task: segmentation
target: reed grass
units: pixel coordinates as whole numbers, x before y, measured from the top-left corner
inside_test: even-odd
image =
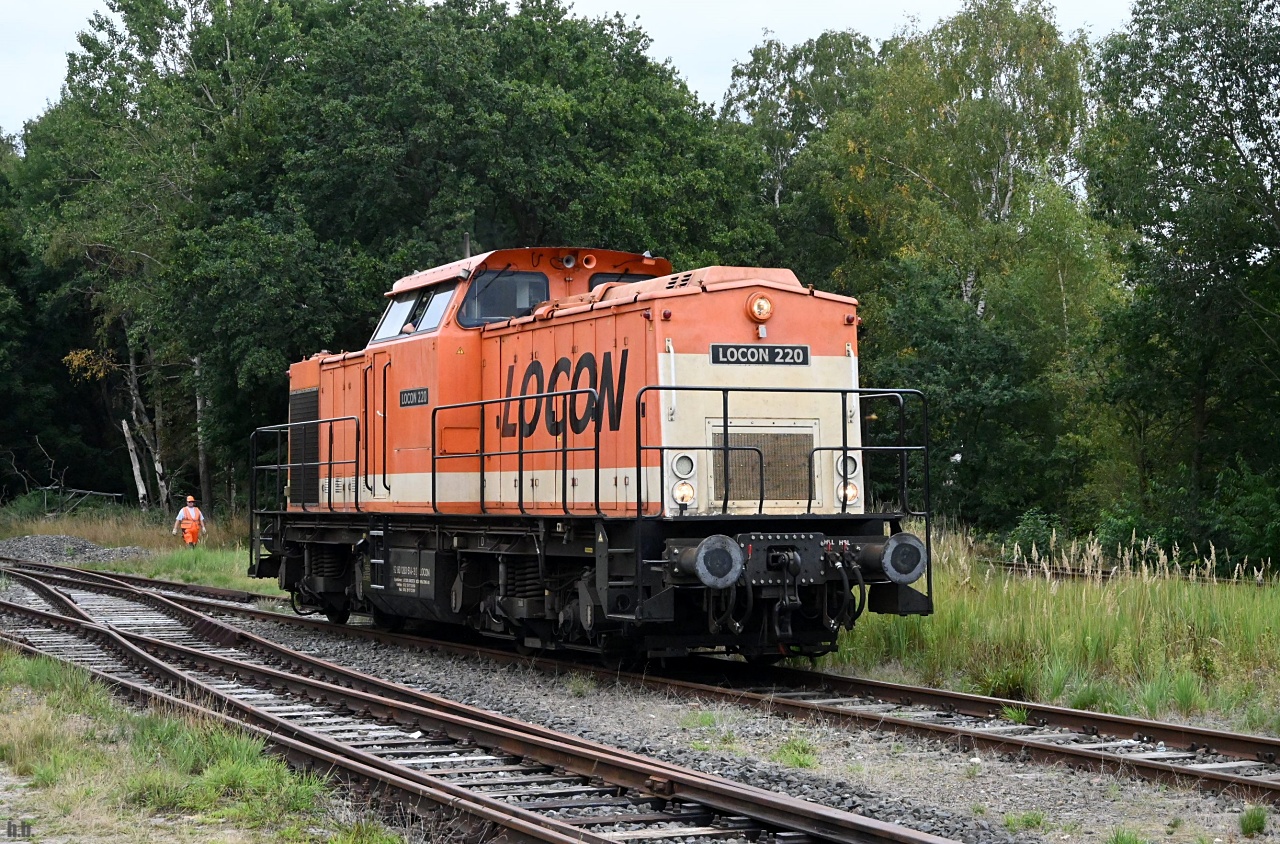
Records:
[[[1280,683],[1275,680],[1280,663],[1280,592],[1265,568],[1239,566],[1231,578],[1216,577],[1216,560],[1164,557],[1142,544],[1110,565],[1097,549],[1078,544],[1059,550],[1059,558],[1032,556],[1025,571],[1007,571],[982,562],[983,550],[965,531],[950,527],[934,535],[935,615],[928,617],[865,616],[841,640],[840,650],[826,660],[866,676],[884,676],[1022,700],[1063,704],[1078,708],[1157,717],[1219,715],[1241,728],[1274,732],[1280,724]],[[1070,566],[1084,575],[1070,580],[1054,577],[1053,565]]]

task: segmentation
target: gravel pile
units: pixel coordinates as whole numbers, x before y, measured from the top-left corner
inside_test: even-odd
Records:
[[[113,548],[104,548],[81,538],[62,535],[40,535],[17,537],[0,541],[0,557],[9,557],[32,562],[63,565],[77,565],[83,563],[111,563],[148,557],[152,552],[136,546]]]

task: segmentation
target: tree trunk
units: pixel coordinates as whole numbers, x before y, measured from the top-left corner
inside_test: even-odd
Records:
[[[208,455],[204,420],[206,404],[201,377],[201,360],[199,356],[195,356],[193,360],[196,385],[196,418],[198,457],[198,465],[201,496],[201,504],[211,513],[213,509],[213,487]]]
[[[1191,394],[1192,410],[1191,487],[1193,491],[1193,505],[1197,527],[1199,523],[1201,493],[1204,486],[1204,452],[1208,429],[1209,375],[1207,361],[1202,360]]]
[[[158,503],[167,506],[170,498],[169,482],[160,450],[156,431],[143,403],[137,365],[136,355],[131,348],[129,357],[127,385],[130,393],[130,403],[134,429],[150,455],[155,476]]]
[[[147,487],[143,477],[133,436],[130,431],[127,420],[121,419],[121,424],[131,464],[140,506],[143,511],[149,510],[149,497]]]

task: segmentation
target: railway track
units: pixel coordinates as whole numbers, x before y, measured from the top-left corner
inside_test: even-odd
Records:
[[[247,597],[221,590],[213,597],[197,597],[198,587],[184,587],[189,594],[171,597],[204,611],[224,612],[381,640],[390,643],[584,673],[702,699],[723,700],[783,715],[822,721],[829,724],[890,731],[939,740],[960,750],[983,749],[1030,760],[1069,765],[1160,781],[1196,784],[1200,789],[1280,804],[1280,739],[919,687],[879,682],[782,667],[765,668],[717,658],[694,658],[661,673],[629,673],[582,663],[540,657],[533,660],[501,649],[395,634],[263,611],[246,605]],[[56,567],[43,567],[51,577],[59,576]]]
[[[190,609],[159,593],[142,591],[102,574],[37,567],[23,571],[9,566],[4,575],[30,590],[31,601],[0,601],[0,612],[14,619],[0,634],[26,653],[42,653],[86,668],[97,678],[134,697],[241,724],[281,749],[293,762],[367,782],[380,793],[422,816],[445,815],[473,831],[499,826],[508,838],[553,844],[658,841],[749,841],[767,844],[882,842],[946,844],[946,839],[732,782],[463,706],[298,653]],[[232,605],[225,595],[215,599],[221,608]]]

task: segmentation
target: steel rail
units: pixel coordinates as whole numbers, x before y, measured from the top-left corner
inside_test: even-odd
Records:
[[[186,697],[167,696],[164,700],[183,709],[242,728],[250,727],[253,733],[304,757],[312,768],[318,763],[405,792],[443,808],[461,811],[486,823],[495,823],[524,840],[556,844],[610,844],[610,840],[511,805],[459,789],[404,768],[392,770],[377,756],[346,746],[322,734],[299,727],[226,694],[147,653],[134,639],[147,639],[76,617],[60,615],[0,600],[0,609],[56,628],[76,632],[103,645],[143,671],[180,690]],[[99,670],[85,669],[114,687],[127,686],[155,698],[155,691]],[[46,652],[5,632],[1,636],[27,653],[51,656]],[[249,723],[224,713],[237,710]],[[214,706],[199,705],[198,700],[212,701]]]
[[[253,678],[258,683],[323,700],[345,702],[348,707],[400,723],[425,724],[454,738],[471,738],[509,753],[660,797],[690,801],[731,816],[745,816],[763,824],[834,842],[894,841],[909,844],[946,841],[938,837],[653,760],[457,704],[312,658],[188,610],[161,596],[136,591],[100,573],[90,573],[93,583],[75,582],[74,586],[130,597],[188,622],[194,632],[223,646],[254,646],[295,665],[291,672],[241,661],[129,631],[113,631],[136,647],[200,666],[216,666],[223,672]],[[41,594],[56,590],[42,579],[67,584],[67,577],[44,575],[39,579],[12,570],[10,574],[25,583],[41,583]],[[292,726],[269,714],[262,725],[287,733]],[[331,675],[335,682],[314,678],[307,674]]]
[[[905,706],[924,706],[989,722],[1015,710],[1024,714],[1028,732],[1038,727],[1065,729],[1088,737],[1127,737],[1147,743],[1165,743],[1169,754],[1202,751],[1233,758],[1241,763],[1274,766],[1280,758],[1280,738],[1261,736],[928,688],[860,679],[780,667],[764,668],[717,658],[686,659],[681,675],[694,666],[701,679],[691,680],[679,676],[632,673],[542,657],[532,659],[496,649],[381,632],[187,598],[173,598],[205,610],[225,612],[413,647],[588,674],[691,697],[723,700],[783,715],[866,729],[885,730],[942,740],[961,750],[984,749],[1029,759],[1139,776],[1156,781],[1183,783],[1280,804],[1280,775],[1246,776],[1230,773],[1231,763],[1217,763],[1219,770],[1114,752],[1114,748],[1091,748],[1049,741],[1066,737],[1057,735],[1038,738],[1018,734],[1012,721],[1008,732],[922,720],[876,711],[865,711],[788,696],[795,692],[753,691],[733,685],[747,682],[757,687],[771,683],[790,689],[805,688],[824,691],[817,699],[841,696],[870,699]],[[728,686],[705,682],[706,676],[723,676]],[[432,705],[453,705],[436,698]],[[1090,744],[1113,744],[1099,740]]]
[[[1004,717],[1009,710],[1019,710],[1027,725],[1062,727],[1087,735],[1128,735],[1138,740],[1194,750],[1211,749],[1218,753],[1274,765],[1280,758],[1280,738],[1228,732],[1221,730],[1015,700],[844,676],[779,666],[764,669],[722,659],[703,658],[695,660],[698,668],[706,673],[712,670],[711,662],[732,681],[774,682],[780,685],[830,690],[842,695],[871,698],[906,705],[931,706],[947,712],[988,719]]]
[[[373,783],[379,793],[390,798],[413,814],[427,816],[442,811],[441,803],[430,798],[414,783],[366,767],[356,761],[269,731],[151,687],[120,678],[94,668],[79,666],[92,678],[120,696],[140,704],[157,707],[165,711],[184,712],[246,733],[260,740],[268,750],[281,756],[297,768],[343,775],[350,779]],[[0,631],[0,638],[10,647],[31,657],[48,657],[46,652]],[[476,835],[485,832],[494,821],[478,817],[475,821],[465,825]],[[455,814],[458,821],[464,821],[469,815],[458,810]]]

